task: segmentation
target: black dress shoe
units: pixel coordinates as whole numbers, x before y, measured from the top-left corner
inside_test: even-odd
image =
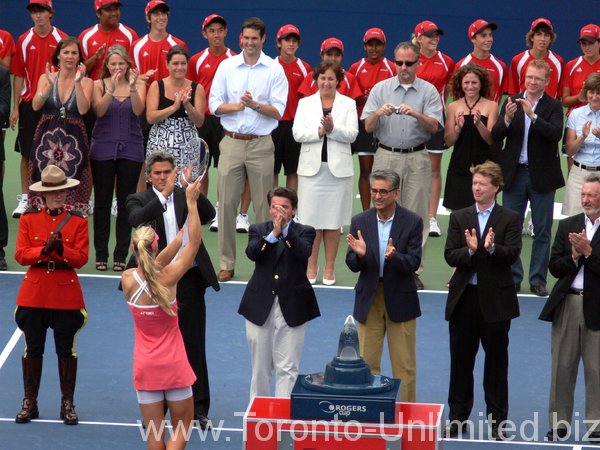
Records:
[[[490,439],[498,441],[506,440],[508,438],[507,437],[503,429],[497,425],[493,425],[491,428],[490,437]]]
[[[559,428],[557,429],[550,429],[546,434],[546,440],[549,441],[556,441],[560,439],[564,439],[567,435],[567,429],[565,428]]]
[[[424,290],[425,288],[423,283],[420,278],[420,277],[417,273],[413,273],[413,275],[417,291],[418,290]]]
[[[453,421],[444,429],[444,438],[455,438],[460,434],[464,433],[468,431],[468,424],[463,422],[462,424],[458,421]]]
[[[539,296],[544,297],[548,296],[548,292],[545,286],[540,284],[533,284],[535,285],[530,285],[530,291],[536,295]]]
[[[7,268],[7,263],[4,257],[0,257],[0,271],[6,271],[8,267]]]
[[[200,414],[195,414],[194,418],[198,425],[202,430],[208,430],[212,429],[212,423],[208,417],[204,415]]]

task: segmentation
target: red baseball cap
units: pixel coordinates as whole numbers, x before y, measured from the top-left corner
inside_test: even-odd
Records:
[[[553,30],[553,28],[552,24],[549,19],[543,18],[536,18],[531,24],[531,26],[530,31],[534,31],[539,25],[545,25],[551,29],[549,30]]]
[[[296,35],[300,40],[300,32],[298,28],[294,25],[292,24],[286,24],[279,29],[276,36],[276,39],[282,39],[290,35]]]
[[[343,55],[344,51],[344,47],[343,43],[340,39],[333,37],[324,40],[321,45],[320,49],[320,53],[321,55],[327,51],[334,48],[339,49],[342,53]]]
[[[470,40],[477,34],[486,28],[490,28],[492,31],[497,29],[498,27],[496,24],[482,19],[478,19],[469,26],[468,32],[468,36]]]
[[[420,37],[421,35],[425,35],[429,37],[435,32],[441,35],[445,32],[436,25],[436,24],[429,20],[425,20],[415,26],[414,33],[415,37]]]
[[[577,42],[581,42],[583,40],[590,42],[595,42],[600,39],[600,27],[594,24],[589,24],[581,28],[580,32],[580,36]]]
[[[385,34],[382,29],[378,28],[369,28],[365,33],[363,39],[363,43],[367,43],[369,40],[374,39],[378,40],[384,44],[386,43],[386,38]]]
[[[29,3],[26,8],[27,9],[29,10],[31,6],[37,5],[53,13],[54,13],[53,5],[52,4],[52,0],[29,0]]]
[[[211,23],[216,22],[220,23],[225,27],[227,27],[227,23],[226,21],[221,15],[217,14],[211,14],[204,19],[202,26],[202,30],[205,30],[207,26],[209,26]]]
[[[123,4],[119,1],[115,0],[94,0],[94,8],[96,12],[105,7],[107,7],[114,4],[120,7]]]
[[[170,8],[164,0],[151,0],[146,4],[145,9],[145,15],[147,16],[155,9],[159,6],[163,5],[168,10],[170,10]]]

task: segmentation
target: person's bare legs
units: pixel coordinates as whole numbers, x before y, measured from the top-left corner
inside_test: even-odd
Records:
[[[297,193],[298,187],[298,177],[297,173],[293,173],[286,176],[286,187],[293,190]]]
[[[145,167],[145,163],[143,163],[142,166],[137,185],[137,191],[135,192],[141,192],[146,191],[147,188],[146,181]]]
[[[369,179],[372,169],[374,159],[374,155],[358,155],[359,160],[360,172],[358,185],[361,202],[362,210],[365,211],[371,207],[370,181]]]
[[[185,448],[189,440],[192,424],[193,426],[194,410],[193,396],[186,399],[178,401],[166,401],[170,412],[171,419],[172,431],[166,445],[167,450],[180,450]]]
[[[335,280],[335,261],[337,254],[339,246],[340,238],[340,232],[338,228],[334,230],[323,230],[323,237],[325,253],[325,266],[323,276],[324,279],[331,280]]]
[[[165,416],[164,401],[139,405],[148,436],[147,437],[147,446],[148,450],[165,450],[166,446],[164,441],[165,431]]]
[[[318,274],[318,263],[319,251],[321,242],[323,235],[323,230],[316,230],[316,234],[313,243],[312,251],[310,256],[308,262],[307,278],[311,279],[315,279]]]

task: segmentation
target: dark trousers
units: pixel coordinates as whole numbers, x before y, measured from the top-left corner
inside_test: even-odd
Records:
[[[487,409],[486,416],[492,415],[492,419],[498,424],[507,418],[508,410],[508,352],[510,320],[497,322],[486,322],[482,317],[476,286],[468,285],[455,309],[449,323],[451,367],[450,382],[448,402],[450,410],[449,415],[450,420],[464,421],[468,419],[472,409],[474,384],[473,371],[480,342],[484,350],[485,356],[483,384]]]
[[[26,347],[24,355],[25,358],[41,358],[44,353],[47,329],[52,328],[54,332],[54,337],[56,352],[59,358],[67,358],[76,357],[75,346],[75,337],[77,333],[87,323],[87,313],[85,308],[77,309],[59,309],[37,308],[18,306],[15,312],[15,320],[19,328],[24,332]]]
[[[127,257],[130,242],[131,230],[126,211],[126,199],[128,195],[135,193],[142,163],[124,159],[102,161],[91,160],[95,199],[93,220],[94,234],[94,244],[97,261],[106,262],[109,256],[108,245],[110,233],[110,218],[113,195],[116,180],[117,215],[116,224],[116,243],[113,257],[115,262],[125,262]]]
[[[204,296],[206,289],[198,267],[192,267],[180,280],[177,286],[178,320],[189,362],[197,378],[196,382],[192,386],[195,414],[208,415],[210,404],[210,397],[208,373],[205,348],[206,332],[206,309]]]
[[[2,169],[4,168],[4,131],[0,130],[0,148],[2,156],[2,159],[0,163],[0,257],[5,258],[5,252],[4,248],[7,246],[8,240],[8,224],[4,200],[3,193],[3,182],[4,174]]]

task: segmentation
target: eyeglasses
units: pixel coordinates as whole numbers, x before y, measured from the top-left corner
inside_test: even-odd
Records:
[[[404,64],[406,67],[410,67],[419,62],[419,60],[411,61],[406,61],[396,60],[395,63],[398,67],[402,67]]]
[[[371,187],[370,192],[372,196],[376,196],[378,194],[383,197],[385,197],[388,195],[392,192],[398,189],[399,188],[389,189],[391,190],[383,189],[378,189],[372,188]]]

